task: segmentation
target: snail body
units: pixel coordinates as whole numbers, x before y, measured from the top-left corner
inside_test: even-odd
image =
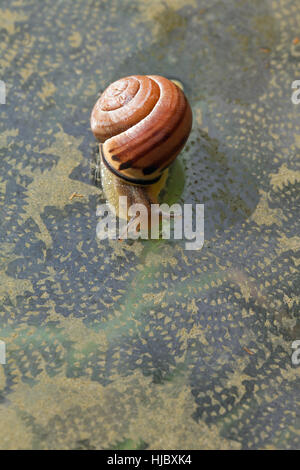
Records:
[[[109,200],[120,195],[127,195],[130,204],[137,203],[143,203],[146,207],[157,202],[158,195],[165,183],[167,174],[167,169],[183,148],[189,135],[192,124],[192,114],[190,106],[182,90],[170,80],[160,76],[152,75],[146,76],[136,75],[123,78],[111,84],[102,94],[94,106],[91,116],[91,128],[100,145],[101,171],[104,191]]]
[[[168,169],[163,173],[161,177],[157,182],[147,185],[138,185],[129,183],[113,174],[101,160],[100,163],[100,170],[101,178],[104,194],[118,216],[123,219],[128,219],[128,215],[119,205],[119,198],[123,196],[127,196],[128,207],[134,204],[143,204],[146,208],[149,215],[149,221],[150,223],[151,206],[158,203],[158,198],[166,183],[168,175]]]

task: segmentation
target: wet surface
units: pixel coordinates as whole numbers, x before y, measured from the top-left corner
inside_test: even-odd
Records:
[[[0,106],[0,149],[2,169],[0,179],[1,230],[0,235],[0,339],[6,342],[7,364],[0,366],[0,447],[48,449],[158,448],[299,448],[299,366],[292,365],[292,341],[300,338],[299,293],[300,106],[291,102],[291,83],[298,78],[300,49],[294,40],[299,34],[300,11],[294,1],[211,1],[208,8],[205,1],[63,1],[2,0],[0,10],[0,78],[7,84],[6,104]],[[101,187],[95,185],[92,168],[98,149],[89,127],[89,115],[99,93],[112,81],[127,74],[160,74],[181,81],[194,111],[193,132],[180,159],[185,185],[179,201],[205,204],[205,245],[199,252],[184,250],[184,242],[158,241],[121,242],[96,239],[97,205],[104,201]]]

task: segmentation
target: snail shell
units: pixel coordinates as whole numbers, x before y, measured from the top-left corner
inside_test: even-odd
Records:
[[[192,124],[192,114],[190,106],[182,90],[171,81],[163,77],[154,75],[145,76],[135,75],[123,78],[113,83],[105,90],[96,103],[91,114],[91,127],[95,137],[101,142],[100,151],[102,160],[110,171],[127,182],[139,185],[152,184],[159,180],[164,170],[171,164],[182,149],[189,135]]]

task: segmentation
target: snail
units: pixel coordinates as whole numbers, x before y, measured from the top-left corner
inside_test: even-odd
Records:
[[[153,75],[134,75],[120,79],[109,85],[97,101],[91,113],[91,128],[94,135],[100,143],[99,148],[102,183],[105,195],[115,208],[118,216],[129,220],[128,214],[122,212],[118,204],[119,196],[128,196],[128,205],[140,203],[145,205],[150,215],[151,205],[158,204],[158,197],[167,180],[168,168],[183,148],[191,131],[192,121],[192,111],[187,99],[180,87],[170,80],[161,76]]]

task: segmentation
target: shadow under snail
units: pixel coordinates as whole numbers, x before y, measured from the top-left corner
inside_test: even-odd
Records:
[[[118,216],[127,220],[130,219],[128,213],[123,213],[118,201],[120,196],[127,196],[128,207],[133,204],[143,204],[147,209],[150,218],[152,204],[158,204],[158,195],[166,184],[168,168],[183,148],[191,131],[192,121],[192,111],[187,99],[180,87],[170,80],[161,76],[151,75],[147,76],[136,75],[123,78],[109,85],[97,101],[91,113],[91,129],[99,143],[101,180],[104,192],[107,199],[114,207]]]

